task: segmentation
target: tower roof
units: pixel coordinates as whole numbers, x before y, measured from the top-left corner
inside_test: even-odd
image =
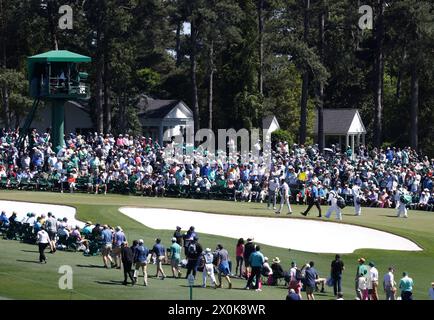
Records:
[[[91,58],[87,56],[82,55],[72,52],[65,50],[53,50],[47,52],[29,57],[28,60],[32,62],[71,62],[75,63],[86,62],[91,62]]]

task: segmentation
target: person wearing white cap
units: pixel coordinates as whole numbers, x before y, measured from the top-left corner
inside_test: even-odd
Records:
[[[406,206],[406,205],[403,200],[405,199],[405,195],[407,194],[405,189],[401,187],[400,189],[396,191],[394,198],[396,205],[397,215],[398,219],[402,214],[404,218],[408,218],[408,212]]]
[[[361,198],[362,200],[360,189],[361,189],[359,185],[355,184],[354,185],[352,188],[352,193],[355,211],[355,215],[358,216],[362,215],[361,214]]]
[[[172,241],[172,245],[170,246],[171,262],[171,267],[173,275],[173,278],[180,277],[182,276],[179,266],[180,261],[181,257],[180,255],[181,253],[181,247],[177,242],[177,238],[173,237],[171,241]]]
[[[289,201],[290,197],[290,190],[289,186],[286,182],[285,179],[281,179],[280,191],[281,199],[280,207],[278,211],[276,211],[276,214],[280,214],[285,204],[288,206],[288,214],[292,214],[292,209]]]
[[[338,198],[338,197],[337,193],[333,190],[329,193],[328,202],[331,204],[330,207],[327,212],[325,217],[327,218],[331,218],[330,217],[334,210],[336,213],[336,217],[338,220],[342,220],[342,217],[341,210],[337,204]]]
[[[209,276],[215,288],[217,288],[217,285],[214,273],[214,266],[213,264],[214,256],[210,248],[206,248],[204,252],[202,253],[203,269],[203,278],[202,276],[203,282],[202,287],[205,288],[206,286],[206,281],[208,276]]]

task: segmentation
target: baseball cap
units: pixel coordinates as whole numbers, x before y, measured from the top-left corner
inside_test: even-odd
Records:
[[[139,239],[138,243],[139,241],[139,244],[143,244],[144,243],[143,239]]]
[[[174,237],[170,240],[173,242],[176,242],[177,239]]]

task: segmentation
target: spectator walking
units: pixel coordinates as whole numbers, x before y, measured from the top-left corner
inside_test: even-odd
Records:
[[[242,276],[243,266],[244,256],[245,242],[243,238],[240,238],[237,243],[235,252],[236,254],[236,265],[235,274],[236,276],[239,268],[239,275],[240,279]]]
[[[230,278],[229,257],[228,251],[220,244],[218,244],[216,249],[217,249],[217,264],[219,283],[218,285],[221,289],[222,285],[222,274],[228,283],[228,288],[230,289],[232,288],[232,284]]]
[[[50,239],[49,238],[48,234],[45,230],[45,227],[41,227],[41,229],[37,234],[37,242],[39,249],[39,259],[40,263],[47,263],[47,260],[44,251],[49,244]]]
[[[123,231],[121,227],[117,226],[115,229],[115,232],[113,242],[113,255],[115,264],[117,269],[121,269],[121,247],[122,243],[126,242],[127,240]]]
[[[133,285],[135,284],[134,273],[132,269],[133,259],[134,258],[132,249],[128,246],[128,242],[124,241],[121,245],[121,250],[120,252],[122,264],[123,264],[124,278],[123,284],[126,285],[128,284],[127,279],[128,276],[131,280]]]
[[[333,283],[334,295],[337,296],[339,292],[342,292],[342,274],[344,270],[345,269],[344,264],[339,254],[337,254],[331,264],[331,277],[333,281]]]
[[[45,228],[49,236],[50,242],[49,240],[50,249],[50,253],[54,253],[56,250],[56,245],[55,247],[56,242],[57,232],[57,222],[52,213],[48,211],[48,217],[45,223]]]
[[[189,244],[186,251],[187,259],[187,273],[185,278],[187,279],[190,274],[191,272],[195,278],[196,276],[197,269],[198,265],[198,262],[199,258],[203,251],[202,247],[198,241],[198,237],[195,236],[192,240],[189,241]]]
[[[108,262],[110,262],[112,269],[115,265],[111,256],[112,248],[113,236],[112,232],[109,228],[107,224],[103,226],[103,231],[101,232],[102,242],[102,246],[101,250],[104,266],[106,268],[108,268]]]
[[[181,247],[179,243],[177,242],[177,238],[173,236],[172,240],[172,244],[170,248],[171,260],[171,266],[173,277],[174,278],[178,277],[179,278],[182,274],[180,269],[179,266],[181,258]]]
[[[378,294],[379,276],[379,272],[375,266],[374,262],[370,261],[369,264],[370,268],[369,273],[368,282],[369,296],[370,300],[377,300],[379,299]]]
[[[431,300],[434,300],[434,282],[431,283],[431,288],[429,290],[429,296]]]
[[[311,187],[307,189],[306,195],[308,207],[305,212],[300,213],[306,217],[313,206],[316,206],[318,210],[318,218],[322,217],[322,212],[320,204],[320,198],[319,191],[317,187],[316,182],[313,182]]]
[[[247,282],[245,289],[249,290],[251,287],[253,280],[254,277],[255,279],[255,284],[253,288],[257,291],[263,291],[259,288],[259,284],[261,276],[261,272],[262,266],[264,262],[264,257],[262,253],[260,251],[260,247],[261,246],[257,245],[254,252],[250,255],[249,260],[249,265],[251,266],[252,270]]]
[[[166,260],[165,250],[164,246],[161,243],[161,239],[157,238],[152,250],[153,252],[156,256],[156,265],[157,263],[156,276],[154,277],[158,278],[159,274],[161,274],[161,280],[164,280],[166,276],[162,267],[162,263]]]
[[[393,267],[388,267],[388,272],[384,275],[383,282],[383,287],[386,294],[386,300],[396,300],[396,283],[394,279],[394,271]]]
[[[250,276],[252,268],[251,269],[250,260],[250,256],[254,251],[255,253],[255,245],[252,238],[248,238],[244,248],[244,261],[246,269],[246,278],[247,280]]]
[[[356,297],[360,300],[362,300],[362,294],[359,288],[359,278],[364,275],[367,274],[368,270],[366,265],[365,264],[365,258],[359,258],[358,261],[359,265],[357,267],[355,279],[355,283]]]
[[[301,274],[301,270],[297,267],[296,261],[292,261],[291,264],[291,268],[289,272],[290,279],[289,284],[289,289],[293,289],[297,295],[298,294],[300,296],[300,300],[302,298],[301,293],[302,284],[301,280],[302,280]]]
[[[403,272],[403,278],[401,278],[399,285],[399,287],[401,291],[401,299],[404,300],[413,300],[413,292],[414,284],[413,279],[408,276],[408,272]]]
[[[304,281],[307,299],[308,300],[315,300],[314,293],[314,292],[316,288],[316,279],[319,277],[317,272],[315,268],[314,269],[314,264],[311,260],[311,262],[305,265],[305,277]]]
[[[135,248],[134,252],[134,256],[133,260],[135,264],[135,270],[134,274],[135,282],[137,282],[138,275],[140,269],[142,269],[144,280],[144,286],[148,286],[147,275],[147,267],[149,250],[148,248],[144,246],[144,242],[141,238],[138,242],[138,246]]]

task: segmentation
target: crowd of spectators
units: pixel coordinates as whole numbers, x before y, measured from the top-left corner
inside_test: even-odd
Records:
[[[289,186],[292,203],[306,204],[306,189],[313,183],[317,185],[320,198],[325,202],[330,191],[334,191],[345,198],[348,204],[352,203],[352,187],[357,184],[361,189],[361,198],[365,206],[388,208],[395,206],[394,193],[402,189],[412,197],[410,208],[432,211],[434,206],[434,193],[433,182],[434,160],[418,154],[410,148],[399,148],[369,149],[363,145],[354,150],[349,149],[342,153],[335,149],[324,155],[320,155],[316,146],[290,145],[286,142],[280,142],[273,146],[270,162],[265,161],[265,157],[252,158],[243,162],[239,153],[227,163],[214,159],[211,154],[197,150],[187,156],[174,158],[167,145],[161,146],[157,141],[141,136],[102,134],[68,134],[65,138],[65,147],[56,152],[52,149],[49,133],[40,134],[33,129],[27,140],[24,150],[18,150],[16,146],[18,132],[3,130],[0,134],[0,187],[7,188],[97,193],[133,193],[138,195],[192,197],[265,202],[270,192],[270,188],[276,188],[271,181],[281,182],[283,178]],[[173,147],[174,141],[168,145]]]

